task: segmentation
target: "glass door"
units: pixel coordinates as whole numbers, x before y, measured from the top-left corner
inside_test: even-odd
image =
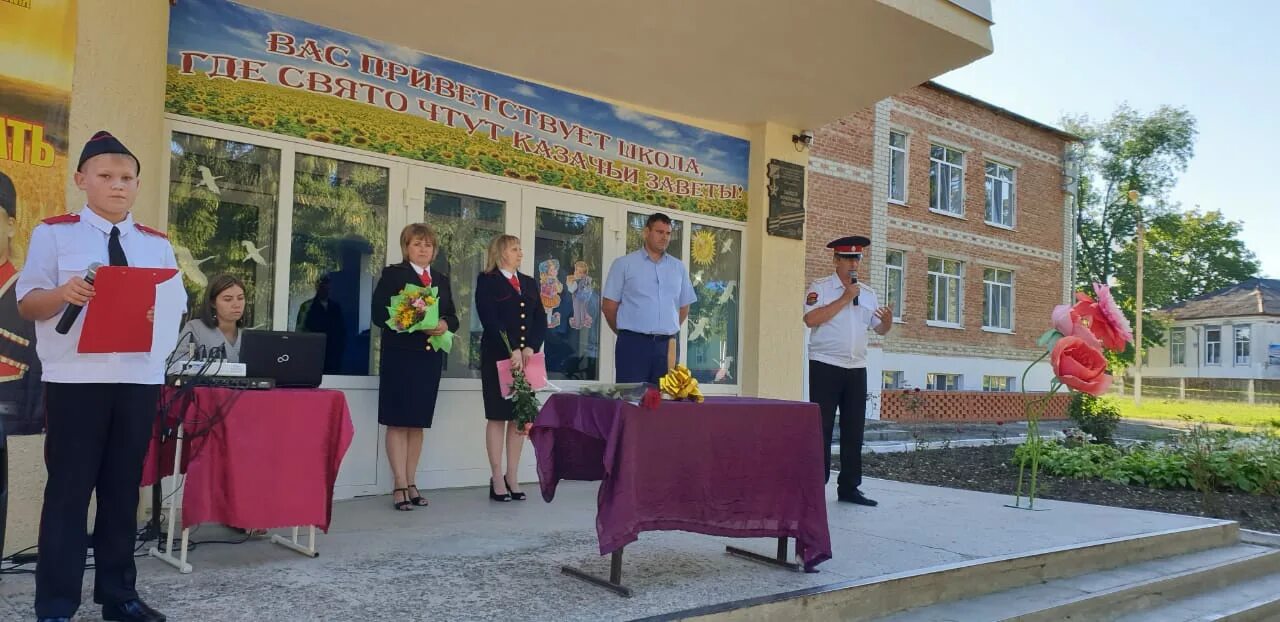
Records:
[[[483,330],[479,318],[474,312],[474,288],[478,274],[487,269],[487,250],[492,239],[500,234],[520,232],[520,187],[492,177],[482,177],[425,167],[415,167],[410,174],[409,214],[406,223],[425,222],[433,228],[440,240],[432,270],[449,275],[460,325],[443,373],[442,388],[479,388],[480,366],[480,340]],[[398,244],[399,230],[393,233],[394,244]],[[397,247],[392,254],[395,262],[400,256]]]
[[[623,212],[611,203],[567,193],[525,188],[523,192],[524,221],[521,236],[525,250],[524,269],[538,282],[541,301],[547,314],[547,327],[544,347],[549,378],[564,388],[574,383],[612,382],[614,377],[613,360],[614,338],[601,314],[600,305],[603,280],[612,261],[625,251]]]

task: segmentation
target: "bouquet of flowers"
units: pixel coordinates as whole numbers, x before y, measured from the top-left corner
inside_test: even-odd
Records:
[[[611,399],[621,400],[648,410],[653,410],[658,406],[661,400],[661,396],[657,389],[648,383],[623,383],[619,384],[601,384],[581,387],[578,392],[582,395]]]
[[[526,378],[523,368],[518,369],[513,367],[511,371],[512,379],[510,400],[511,398],[517,429],[521,434],[526,434],[540,411],[540,404],[534,390]],[[502,337],[504,344],[507,348],[509,355],[514,354],[511,345],[504,331]]]
[[[389,317],[386,323],[388,327],[399,333],[409,333],[434,329],[440,322],[438,288],[407,284],[400,293],[392,297],[388,307]],[[452,349],[453,333],[447,331],[441,335],[428,337],[428,342],[436,349],[447,353]]]

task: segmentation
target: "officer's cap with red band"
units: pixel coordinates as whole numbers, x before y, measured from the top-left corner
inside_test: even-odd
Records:
[[[861,258],[865,248],[870,245],[870,239],[863,236],[848,236],[834,240],[827,244],[827,247],[833,249],[836,255],[847,257]]]

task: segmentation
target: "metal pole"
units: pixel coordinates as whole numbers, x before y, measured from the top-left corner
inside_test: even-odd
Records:
[[[1138,199],[1138,193],[1134,190],[1130,190],[1127,197],[1134,205],[1137,211],[1136,268],[1136,288],[1135,312],[1136,326],[1134,343],[1135,347],[1134,374],[1134,405],[1140,407],[1142,400],[1142,363],[1143,305],[1144,269],[1145,241],[1145,228],[1141,205]]]

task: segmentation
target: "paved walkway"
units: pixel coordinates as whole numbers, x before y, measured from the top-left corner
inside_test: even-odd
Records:
[[[726,556],[723,548],[728,542],[771,554],[775,540],[736,540],[677,532],[648,532],[627,549],[623,579],[637,594],[627,600],[559,573],[560,564],[572,564],[607,575],[608,559],[597,556],[594,526],[596,483],[563,482],[555,502],[549,505],[536,498],[502,505],[490,503],[482,489],[429,490],[430,508],[402,513],[392,511],[388,497],[371,497],[336,503],[333,532],[320,538],[321,557],[309,560],[259,538],[240,545],[205,544],[191,553],[195,572],[184,576],[154,559],[139,559],[139,584],[146,599],[178,621],[292,620],[624,620],[711,604],[952,563],[1212,522],[1197,518],[1053,501],[1036,503],[1049,511],[1028,512],[1002,507],[1011,497],[868,479],[862,490],[882,503],[877,509],[834,503],[834,487],[827,489],[834,556],[815,574],[793,573]],[[31,576],[5,576],[0,583],[0,620],[31,620],[34,585]],[[237,538],[222,528],[203,526],[194,540]],[[88,603],[77,620],[98,620],[98,607]],[[90,577],[86,576],[84,602],[91,603]]]

